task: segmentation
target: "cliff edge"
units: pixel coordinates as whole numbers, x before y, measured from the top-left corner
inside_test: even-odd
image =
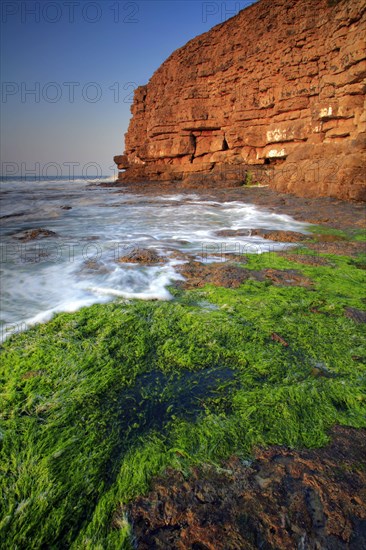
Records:
[[[131,121],[126,136],[125,154],[115,157],[121,181],[181,181],[196,185],[222,185],[259,182],[282,192],[291,192],[301,196],[329,196],[345,199],[366,200],[365,154],[366,120],[365,110],[366,70],[366,0],[260,0],[232,18],[190,41],[171,55],[154,74],[148,84],[135,90]]]

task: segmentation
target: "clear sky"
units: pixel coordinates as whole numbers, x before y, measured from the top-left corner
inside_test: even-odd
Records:
[[[175,0],[99,1],[70,0],[12,1],[3,0],[1,7],[1,74],[2,84],[1,107],[1,155],[3,176],[18,171],[17,175],[23,175],[35,169],[38,173],[68,175],[68,170],[93,176],[99,169],[87,163],[97,163],[104,175],[114,174],[113,155],[122,153],[124,148],[124,134],[127,130],[133,91],[139,85],[146,84],[153,73],[172,52],[192,38],[225,20],[253,2],[253,0],[225,1]],[[80,163],[72,168],[71,163]]]

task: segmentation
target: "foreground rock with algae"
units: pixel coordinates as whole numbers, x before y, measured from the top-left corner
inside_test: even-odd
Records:
[[[206,265],[203,282],[196,270],[186,269],[186,282],[171,288],[174,298],[171,302],[118,301],[55,316],[51,321],[9,338],[1,348],[1,539],[4,548],[180,548],[184,549],[275,548],[362,548],[365,542],[365,448],[366,434],[365,331],[366,287],[364,243],[366,237],[360,227],[349,230],[315,226],[311,234],[288,252],[228,257],[224,263]]]

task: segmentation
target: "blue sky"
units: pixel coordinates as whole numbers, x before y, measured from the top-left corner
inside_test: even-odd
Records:
[[[2,1],[1,28],[1,73],[2,85],[1,108],[1,157],[3,174],[25,175],[35,169],[37,173],[67,175],[70,169],[76,174],[94,175],[100,169],[106,175],[113,175],[113,155],[123,153],[124,135],[128,126],[133,90],[139,85],[146,84],[153,73],[172,52],[192,38],[225,20],[253,2],[249,0],[234,1],[168,0],[110,1],[59,0],[53,1]],[[78,163],[72,169],[70,163]]]

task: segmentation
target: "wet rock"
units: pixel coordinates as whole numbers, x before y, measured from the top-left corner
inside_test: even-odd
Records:
[[[331,430],[332,442],[322,449],[296,451],[279,446],[256,450],[255,460],[245,464],[233,456],[220,470],[208,465],[193,469],[187,478],[180,472],[168,470],[153,482],[149,495],[138,498],[128,506],[121,506],[115,512],[111,525],[116,529],[126,513],[132,523],[137,549],[144,550],[155,548],[174,548],[182,550],[202,549],[217,550],[293,549],[356,550],[366,547],[366,472],[363,459],[366,455],[366,430],[341,427],[336,427]]]
[[[357,323],[366,323],[366,311],[360,310],[356,308],[352,307],[346,307],[345,310],[345,315],[349,318],[353,320]]]
[[[309,235],[305,235],[301,233],[293,231],[279,230],[257,229],[252,229],[250,234],[253,236],[258,236],[262,238],[267,239],[278,242],[300,242],[309,239]]]
[[[59,207],[64,210],[71,210],[72,208],[72,207],[68,205],[64,205],[64,206]]]
[[[44,261],[48,261],[49,258],[52,257],[52,253],[45,248],[38,246],[32,246],[31,248],[27,248],[27,250],[22,253],[20,257],[21,262],[28,263],[39,263]]]
[[[119,257],[117,261],[121,263],[129,263],[150,264],[160,264],[164,262],[164,258],[158,255],[154,250],[148,249],[144,249],[140,248],[142,249],[132,250],[129,254]]]
[[[6,219],[18,217],[22,217],[22,216],[26,215],[26,212],[18,212],[20,213],[9,214],[1,216],[0,215],[0,219]]]
[[[26,230],[23,232],[13,236],[18,240],[19,240],[23,242],[28,242],[32,240],[47,238],[53,237],[57,237],[59,235],[53,231],[47,229],[41,228],[35,228],[37,229],[32,229]]]
[[[45,371],[40,369],[41,370],[37,370],[29,371],[27,372],[22,375],[22,379],[25,380],[35,378],[41,376],[45,373]]]
[[[248,258],[246,254],[244,253],[240,254],[236,254],[226,253],[224,255],[225,262],[228,263],[244,264],[248,263]]]
[[[333,372],[331,372],[323,362],[314,362],[314,365],[311,370],[311,374],[316,378],[322,377],[325,378],[336,378],[337,374]]]
[[[84,275],[92,273],[95,274],[105,274],[109,273],[109,271],[107,267],[101,262],[94,260],[86,260],[82,265],[82,267],[79,272],[80,274]]]
[[[216,286],[222,286],[228,288],[237,288],[247,280],[255,280],[261,282],[268,280],[276,285],[283,286],[303,286],[308,287],[312,285],[312,281],[295,270],[289,270],[265,269],[258,271],[245,268],[230,262],[203,264],[196,261],[192,261],[177,268],[186,279],[184,284],[184,288],[193,288],[202,287],[208,284],[212,284]]]
[[[366,254],[366,242],[348,241],[336,241],[334,242],[327,242],[311,243],[307,243],[306,247],[321,254],[338,255],[356,256],[359,254]]]
[[[261,271],[264,273],[266,278],[272,281],[275,285],[284,286],[294,286],[309,287],[313,285],[313,282],[307,277],[303,275],[295,270],[289,269],[282,270],[274,269],[266,269]]]
[[[318,266],[331,266],[332,264],[326,259],[322,257],[308,254],[293,254],[285,252],[278,254],[290,261],[292,261],[307,265]]]
[[[342,241],[346,240],[344,236],[337,235],[333,234],[314,234],[314,236],[317,240],[319,242],[331,243],[335,242]]]
[[[352,265],[353,265],[359,269],[366,270],[366,262],[365,262],[361,259],[362,260],[358,259],[352,261]]]
[[[184,262],[188,262],[192,260],[192,258],[191,254],[188,254],[176,249],[170,250],[169,249],[165,251],[169,254],[169,258]]]
[[[289,343],[282,337],[278,334],[274,332],[274,333],[271,334],[271,339],[277,342],[278,342],[284,346],[287,347],[289,346]]]
[[[224,237],[243,236],[251,236],[252,233],[250,229],[239,229],[235,230],[229,229],[223,229],[225,230],[220,230],[215,232],[215,235]]]
[[[259,276],[256,272],[228,263],[218,263],[205,264],[195,261],[191,261],[188,263],[183,265],[178,268],[180,272],[186,279],[184,286],[186,289],[193,288],[202,287],[208,284],[212,284],[218,286],[222,286],[228,288],[237,288],[244,282],[249,279],[254,279]],[[264,276],[260,278],[264,281]]]
[[[89,236],[83,237],[79,240],[86,241],[95,241],[100,239],[100,237],[98,236],[93,235]]]

